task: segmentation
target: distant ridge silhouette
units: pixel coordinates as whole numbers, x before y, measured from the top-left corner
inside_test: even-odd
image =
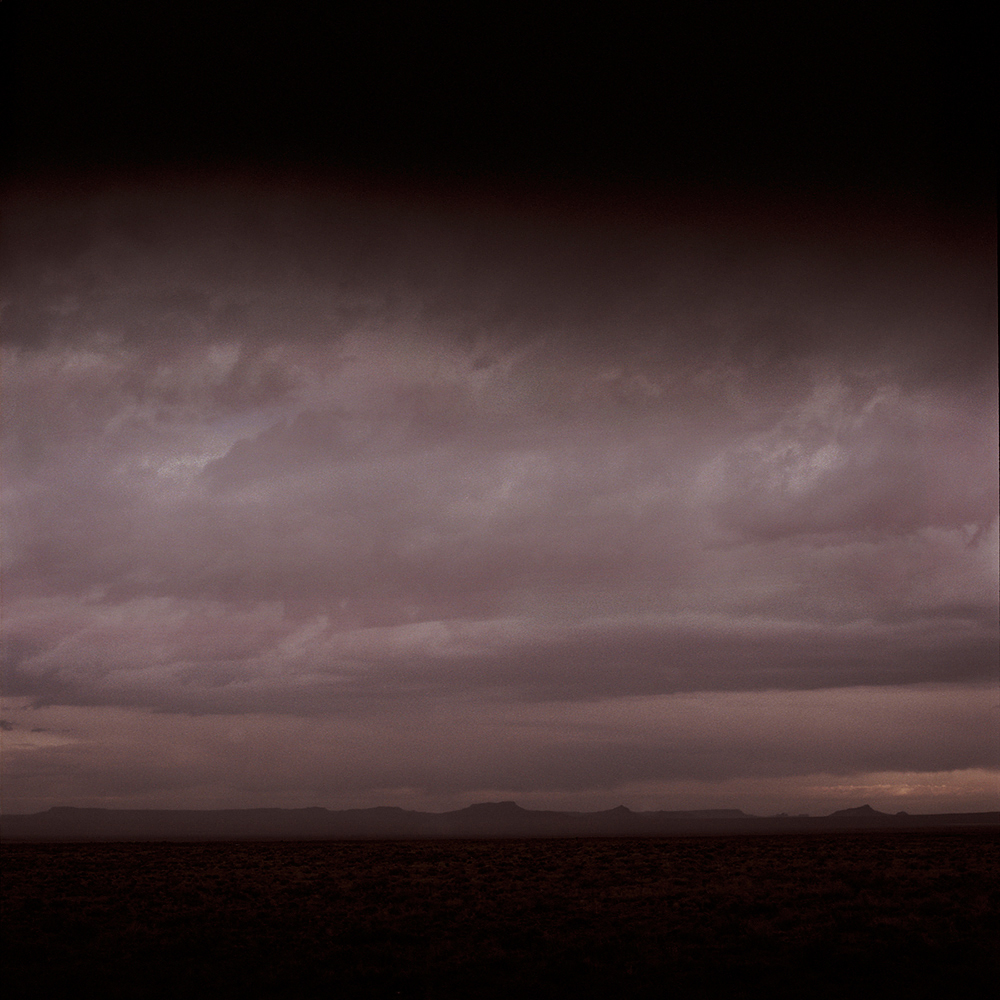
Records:
[[[386,806],[338,811],[317,807],[298,809],[172,810],[120,810],[56,807],[37,814],[0,816],[0,839],[38,841],[119,841],[433,839],[568,837],[650,837],[795,833],[819,833],[849,830],[903,830],[972,827],[1000,827],[1000,812],[915,815],[881,813],[866,805],[837,811],[827,817],[797,816],[756,817],[735,809],[635,812],[623,806],[593,813],[528,810],[511,801],[478,803],[447,813],[427,813]]]

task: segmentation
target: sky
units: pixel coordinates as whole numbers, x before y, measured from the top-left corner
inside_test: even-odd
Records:
[[[319,43],[307,26],[210,24],[193,42],[182,25],[163,43],[137,24],[49,23],[22,14],[13,41],[14,142],[4,164],[2,294],[2,809],[10,814],[66,805],[125,808],[352,807],[391,805],[436,811],[509,798],[528,808],[740,809],[821,814],[866,802],[889,813],[1000,809],[996,280],[991,157],[969,104],[977,63],[948,48],[949,24],[919,23],[890,44],[886,24],[817,34],[804,22],[785,46],[766,30],[697,26],[666,38],[669,73],[639,25],[587,26],[568,42],[552,26],[441,36],[398,23],[374,39],[360,22]],[[936,86],[922,71],[929,53],[941,68]]]

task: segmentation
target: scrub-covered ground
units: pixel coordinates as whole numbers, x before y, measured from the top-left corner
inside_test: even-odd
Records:
[[[975,832],[604,840],[264,843],[3,844],[4,979],[41,997],[76,996],[86,985],[103,997],[508,997],[523,989],[547,997],[616,996],[969,996],[968,990],[1000,978],[1000,838],[995,830]]]

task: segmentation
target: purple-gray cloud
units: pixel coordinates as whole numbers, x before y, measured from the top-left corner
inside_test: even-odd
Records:
[[[34,190],[9,199],[3,289],[4,694],[20,712],[158,713],[259,726],[356,726],[358,747],[373,746],[391,730],[444,725],[439,716],[508,713],[474,753],[475,727],[464,722],[421,757],[401,741],[384,743],[385,768],[345,779],[356,797],[366,789],[561,791],[821,773],[930,772],[995,767],[996,718],[970,700],[935,717],[927,695],[916,731],[894,707],[881,734],[827,735],[818,716],[772,746],[749,707],[736,729],[707,749],[710,712],[671,741],[635,733],[614,704],[688,705],[697,693],[766,707],[783,695],[821,711],[858,691],[900,706],[916,691],[943,691],[941,706],[997,678],[997,414],[993,280],[977,253],[902,232],[822,233],[654,217],[640,225],[608,210],[529,212],[484,200],[381,199],[331,191],[185,185],[70,195]],[[61,743],[16,746],[18,775],[87,772],[80,796],[100,797],[102,780],[120,790],[203,785],[160,763],[155,778],[107,759],[96,764],[71,733]],[[601,706],[603,735],[565,736],[558,720],[584,706]],[[302,799],[336,797],[316,774],[335,764],[310,751],[299,785]],[[18,800],[37,803],[69,794],[70,778]],[[259,789],[273,799],[287,776]]]

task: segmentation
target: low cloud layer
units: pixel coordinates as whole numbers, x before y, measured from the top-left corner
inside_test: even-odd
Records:
[[[871,230],[825,237],[812,230],[655,217],[641,226],[606,209],[537,211],[481,199],[422,201],[335,191],[185,185],[64,195],[28,190],[11,200],[3,287],[4,675],[12,811],[65,802],[185,801],[298,804],[357,802],[411,788],[415,807],[498,790],[580,798],[653,784],[664,808],[683,782],[703,782],[705,804],[731,779],[762,803],[767,785],[811,774],[944,773],[996,768],[997,585],[997,425],[994,281],[978,252],[907,233]],[[257,749],[216,756],[244,717]],[[63,712],[59,737],[23,737],[51,713]],[[144,721],[157,733],[155,756],[133,755]],[[260,749],[279,745],[286,762],[275,772]]]

